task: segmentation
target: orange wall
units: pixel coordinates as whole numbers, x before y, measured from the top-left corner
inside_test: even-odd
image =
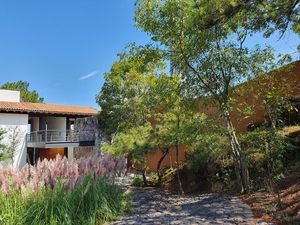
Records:
[[[238,107],[242,110],[245,109],[246,105],[251,106],[249,105],[254,105],[254,114],[246,118],[237,112],[233,112],[231,115],[235,129],[239,131],[246,131],[249,124],[254,124],[263,123],[268,120],[266,112],[262,105],[262,99],[256,98],[253,96],[257,96],[258,90],[255,88],[258,81],[259,80],[255,79],[239,86],[244,88],[242,93],[235,97],[235,100],[240,103],[244,103]],[[271,74],[274,78],[273,80],[275,85],[280,85],[283,83],[285,84],[282,86],[288,88],[284,92],[289,99],[291,97],[300,99],[300,61],[296,61],[296,62],[287,67],[287,69],[282,71],[274,72]],[[266,90],[271,87],[268,86],[270,82],[262,82]]]
[[[147,160],[148,167],[150,171],[156,171],[157,165],[157,163],[162,156],[162,151],[161,153],[160,149],[149,154]],[[162,162],[161,167],[162,169],[167,167],[170,166],[176,167],[176,150],[175,148],[171,148],[169,153],[167,155]],[[180,146],[179,151],[179,162],[181,162],[185,161],[185,151],[184,146]]]
[[[249,124],[254,124],[263,123],[267,121],[266,115],[265,111],[261,105],[261,99],[255,98],[257,91],[255,94],[255,85],[258,80],[253,80],[239,86],[245,88],[243,92],[236,96],[235,99],[238,103],[244,103],[239,106],[242,111],[247,106],[254,105],[254,114],[246,118],[237,112],[233,112],[231,115],[233,122],[233,124],[237,131],[246,131]],[[281,82],[289,82],[291,87],[288,91],[291,95],[295,97],[300,98],[300,61],[293,63],[293,66],[290,71],[283,71],[274,73],[274,76],[276,76],[279,86]],[[147,163],[150,171],[155,171],[157,166],[158,161],[162,155],[161,151],[158,150],[148,155]],[[169,166],[175,165],[175,149],[172,149],[170,153],[167,155],[162,164],[162,168]],[[199,111],[207,114],[213,116],[217,113],[217,108],[211,107],[203,107],[203,103],[199,103]],[[185,161],[185,149],[181,146],[179,153],[179,158],[181,162]],[[152,117],[151,123],[155,123]],[[218,121],[221,123],[223,121]]]

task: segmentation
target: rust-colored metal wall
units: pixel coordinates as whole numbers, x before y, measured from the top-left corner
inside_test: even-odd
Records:
[[[157,163],[162,156],[162,151],[161,153],[160,149],[149,154],[147,160],[148,167],[150,171],[156,171],[157,165]],[[169,154],[167,154],[167,155],[162,162],[161,167],[162,168],[171,167],[169,166],[175,167],[176,165],[176,150],[175,148],[171,148]],[[178,156],[179,162],[181,162],[185,161],[185,148],[184,146],[180,146],[179,148],[179,152]]]

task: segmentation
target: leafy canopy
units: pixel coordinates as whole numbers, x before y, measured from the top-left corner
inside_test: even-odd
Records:
[[[141,125],[147,121],[149,115],[149,111],[145,104],[142,103],[142,98],[150,87],[153,80],[157,75],[164,72],[165,64],[161,56],[161,52],[150,46],[137,46],[132,44],[118,55],[119,59],[115,62],[113,64],[109,72],[105,74],[105,81],[103,86],[96,99],[102,110],[100,117],[100,119],[104,125],[105,129],[107,135],[112,135],[137,125]]]
[[[160,27],[161,23],[173,23],[174,26],[176,22],[165,18],[179,6],[186,12],[186,15],[190,15],[193,20],[189,20],[190,23],[194,23],[197,27],[197,29],[203,31],[208,30],[216,26],[227,26],[229,21],[233,22],[235,28],[239,27],[247,29],[253,33],[258,32],[263,32],[265,37],[268,37],[276,31],[278,31],[282,34],[288,29],[292,29],[295,33],[300,34],[300,21],[299,13],[300,7],[299,0],[212,0],[208,1],[204,0],[137,0],[136,3],[137,9],[136,20],[138,26],[153,34],[154,29],[157,33],[164,33],[168,32],[168,26]]]

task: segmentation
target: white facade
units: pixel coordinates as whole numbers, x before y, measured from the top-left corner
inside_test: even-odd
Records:
[[[59,130],[63,131],[66,130],[66,117],[46,117],[47,129],[48,130]]]
[[[20,102],[20,93],[19,91],[15,91],[7,90],[0,89],[0,101],[13,102]]]
[[[14,157],[13,162],[13,166],[21,168],[22,167],[26,164],[26,134],[28,130],[28,115],[26,114],[15,114],[1,113],[0,116],[0,129],[4,130],[5,132],[3,142],[3,144],[7,146],[8,147],[15,147]],[[11,165],[12,161],[1,162],[0,166],[6,165]],[[13,141],[16,146],[11,146]]]
[[[29,113],[25,109],[23,114],[12,110],[10,114],[6,109],[0,112],[0,129],[5,131],[1,144],[5,145],[7,149],[13,151],[14,158],[0,162],[0,167],[7,166],[12,166],[15,168],[21,168],[28,162],[35,164],[39,157],[39,149],[52,151],[50,149],[61,148],[67,149],[68,159],[72,162],[74,153],[74,147],[79,147],[79,140],[78,135],[75,134],[72,128],[72,124],[74,124],[75,118],[73,117],[62,116],[55,114],[58,116],[53,116],[49,113],[37,113],[33,112]],[[0,102],[20,102],[20,94],[18,91],[2,90],[0,88]]]

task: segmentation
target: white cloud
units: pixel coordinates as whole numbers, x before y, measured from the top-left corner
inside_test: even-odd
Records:
[[[87,74],[80,77],[79,80],[84,80],[92,77],[96,75],[97,75],[98,71],[94,71],[92,72]]]

